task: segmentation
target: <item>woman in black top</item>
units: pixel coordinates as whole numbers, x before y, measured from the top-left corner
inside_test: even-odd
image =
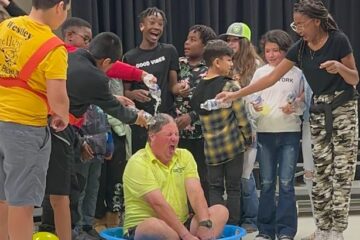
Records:
[[[314,213],[317,227],[316,239],[343,239],[342,233],[347,227],[350,197],[351,181],[354,175],[357,155],[357,143],[356,139],[358,134],[357,111],[357,93],[354,86],[360,81],[351,46],[345,34],[338,30],[337,25],[321,1],[309,0],[304,0],[294,5],[294,22],[290,25],[301,37],[288,52],[286,58],[269,74],[258,81],[236,92],[223,92],[216,97],[225,101],[231,101],[235,99],[264,89],[274,84],[295,65],[299,66],[303,71],[314,94],[311,110],[311,130],[313,146],[312,150],[315,164],[314,183],[312,193],[314,201]]]

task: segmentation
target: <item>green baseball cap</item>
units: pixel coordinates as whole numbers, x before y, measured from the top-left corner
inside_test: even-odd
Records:
[[[233,22],[228,28],[226,33],[220,35],[219,38],[223,40],[226,40],[227,36],[233,36],[241,38],[245,38],[251,41],[251,31],[248,25],[244,23],[240,22]]]

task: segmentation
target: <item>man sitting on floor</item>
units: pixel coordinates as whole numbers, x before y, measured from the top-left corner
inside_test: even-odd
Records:
[[[134,154],[128,161],[123,177],[125,201],[125,217],[124,228],[125,238],[131,239],[213,239],[221,233],[228,218],[228,211],[223,205],[215,205],[209,208],[205,199],[203,190],[200,183],[195,160],[189,151],[177,148],[179,140],[179,131],[173,118],[166,114],[158,114],[154,116],[155,124],[148,126],[148,142],[145,147]],[[196,215],[189,215],[188,200]]]

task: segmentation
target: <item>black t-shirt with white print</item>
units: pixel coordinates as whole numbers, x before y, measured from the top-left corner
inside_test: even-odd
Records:
[[[303,40],[301,39],[296,42],[288,51],[286,58],[299,66],[303,71],[307,81],[315,95],[330,94],[335,92],[352,88],[352,86],[344,81],[340,74],[330,74],[324,69],[320,69],[320,64],[330,60],[336,60],[341,62],[341,59],[353,52],[349,41],[345,34],[340,31],[331,31],[327,40],[323,47],[316,51],[312,51],[305,43],[302,59],[300,65],[299,52],[300,46]]]
[[[167,113],[175,117],[174,97],[169,88],[169,71],[171,70],[178,71],[179,69],[178,55],[177,51],[174,46],[170,44],[159,43],[154,49],[148,50],[141,49],[138,47],[131,50],[126,53],[123,58],[124,62],[128,63],[137,67],[147,72],[152,74],[157,77],[157,82],[161,90],[161,104],[158,111],[163,113]],[[136,101],[135,102],[137,108],[142,109],[152,114],[154,113],[155,100],[153,98],[151,101],[143,103]],[[143,82],[131,82],[131,90],[140,89],[148,89]]]

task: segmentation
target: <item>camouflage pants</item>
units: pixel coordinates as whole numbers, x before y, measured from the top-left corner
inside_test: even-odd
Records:
[[[333,110],[332,109],[333,119],[333,130],[330,143],[325,141],[325,113],[316,114],[312,113],[310,118],[312,141],[313,145],[312,150],[314,159],[315,173],[312,194],[314,205],[314,214],[317,227],[323,230],[333,230],[341,232],[347,228],[350,199],[351,183],[354,177],[357,157],[357,139],[358,133],[357,100],[352,100]],[[335,95],[326,95],[314,96],[314,103],[322,102],[329,103],[341,92],[336,92]]]

